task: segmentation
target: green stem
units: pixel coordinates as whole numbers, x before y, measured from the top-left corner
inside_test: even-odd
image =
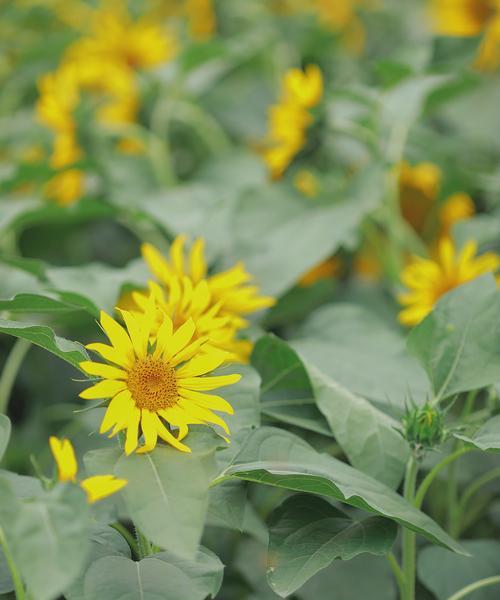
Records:
[[[153,553],[152,547],[151,543],[147,537],[141,532],[137,526],[135,528],[136,533],[137,547],[139,556],[141,559],[152,555]]]
[[[136,558],[140,558],[139,553],[138,546],[136,540],[130,531],[123,525],[119,522],[116,522],[109,525],[120,533],[127,542],[133,554]]]
[[[402,596],[402,600],[415,600],[416,558],[416,533],[407,528],[403,528],[402,536],[403,558],[403,570],[405,582],[404,594]],[[414,500],[417,476],[418,472],[418,464],[414,456],[411,455],[407,465],[404,486],[404,497],[408,503],[413,504]]]
[[[482,579],[475,582],[463,588],[448,598],[448,600],[460,600],[468,595],[473,592],[484,587],[491,586],[491,585],[500,584],[500,575]]]
[[[500,477],[500,466],[485,473],[474,482],[472,483],[465,489],[457,509],[457,519],[458,523],[462,522],[461,516],[463,515],[471,498],[484,486],[496,479]]]
[[[424,479],[420,485],[416,494],[414,504],[417,508],[421,508],[425,496],[430,486],[438,474],[447,466],[461,456],[473,450],[471,447],[464,447],[457,450],[443,459],[443,460],[433,467],[433,468]]]
[[[32,344],[28,341],[23,339],[17,339],[12,348],[4,366],[0,380],[0,414],[5,414],[7,411],[9,400],[11,393],[17,374],[27,352]]]
[[[3,530],[0,526],[0,545],[2,549],[12,580],[16,597],[17,600],[25,600],[26,596],[23,584],[19,573],[17,569]]]
[[[403,572],[400,566],[393,553],[389,552],[386,556],[388,562],[392,572],[396,580],[400,594],[400,596],[403,596],[405,588],[405,577]]]

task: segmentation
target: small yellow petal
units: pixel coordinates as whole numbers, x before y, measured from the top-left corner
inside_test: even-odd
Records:
[[[128,481],[124,479],[117,478],[113,475],[97,475],[85,479],[80,482],[80,487],[86,492],[89,503],[92,503],[108,497],[117,492],[127,485]]]
[[[74,481],[77,475],[78,467],[73,447],[70,441],[66,438],[60,439],[52,435],[49,439],[49,445],[58,469],[58,479],[63,482],[70,481]]]

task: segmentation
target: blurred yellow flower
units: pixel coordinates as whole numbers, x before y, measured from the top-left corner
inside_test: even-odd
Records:
[[[78,466],[73,446],[68,439],[60,439],[52,435],[49,439],[49,443],[52,454],[57,465],[59,482],[75,482],[78,470]],[[79,486],[86,492],[89,503],[92,503],[105,498],[115,493],[121,489],[127,484],[127,480],[117,478],[113,475],[99,475],[90,477],[80,481]]]
[[[437,200],[440,185],[442,176],[441,171],[436,165],[426,162],[411,166],[408,162],[404,162],[400,165],[399,176],[400,204],[401,213],[403,217],[413,228],[421,236],[428,224],[429,215]]]
[[[220,396],[203,393],[238,382],[241,376],[237,374],[213,376],[206,376],[225,362],[225,353],[218,350],[204,348],[204,339],[192,340],[196,329],[191,319],[174,331],[172,320],[167,315],[157,330],[155,343],[151,346],[150,341],[156,326],[156,317],[154,303],[150,301],[150,306],[141,314],[132,314],[122,310],[126,329],[105,313],[101,313],[100,323],[111,344],[94,343],[86,347],[100,354],[109,364],[87,361],[79,365],[87,374],[103,378],[79,395],[85,399],[111,398],[100,428],[101,433],[111,430],[110,437],[126,429],[125,451],[127,455],[135,451],[148,452],[155,448],[159,437],[180,451],[190,452],[190,448],[182,443],[191,424],[216,424],[229,434],[227,424],[213,410],[232,414],[233,410],[230,404]],[[140,434],[145,441],[138,449]]]
[[[249,283],[253,278],[245,269],[241,261],[229,270],[207,276],[207,266],[204,254],[204,241],[201,237],[195,241],[187,257],[185,256],[184,247],[187,237],[179,234],[172,244],[170,250],[170,260],[166,259],[152,244],[142,244],[142,255],[149,268],[159,282],[168,287],[171,280],[176,277],[182,278],[186,276],[195,284],[205,279],[209,290],[211,306],[219,304],[221,315],[229,317],[232,325],[237,328],[245,327],[248,323],[241,316],[275,305],[275,299],[267,296],[260,296],[258,287]]]
[[[153,281],[149,281],[149,292],[136,292],[132,294],[136,307],[135,312],[142,312],[146,310],[152,296],[158,310],[152,334],[154,340],[158,330],[166,315],[173,321],[174,332],[191,318],[195,326],[193,340],[203,338],[208,343],[203,347],[209,349],[213,347],[226,351],[226,362],[247,362],[253,345],[249,341],[236,339],[237,329],[232,323],[229,316],[221,314],[221,303],[213,303],[207,280],[203,279],[196,283],[186,276],[181,277],[173,276],[162,287]]]
[[[440,208],[439,217],[441,228],[441,237],[449,236],[454,225],[460,221],[470,218],[475,214],[475,207],[474,203],[469,195],[465,193],[456,193],[446,199]]]
[[[432,0],[430,7],[435,30],[440,35],[459,37],[475,36],[483,34],[483,39],[476,58],[475,65],[479,70],[494,70],[500,66],[500,2],[496,0]]]
[[[46,197],[54,201],[61,206],[66,206],[71,204],[83,196],[84,190],[84,172],[78,169],[66,169],[53,177],[44,185],[44,193]]]
[[[190,35],[196,40],[203,40],[210,39],[214,35],[216,28],[216,17],[213,4],[213,0],[185,0],[185,11],[187,16]]]
[[[333,278],[338,274],[341,267],[341,262],[339,258],[335,257],[332,257],[323,261],[308,271],[299,279],[298,284],[301,287],[310,287],[319,281]]]
[[[467,242],[459,253],[450,238],[444,238],[439,242],[437,259],[430,259],[414,256],[401,274],[401,280],[408,290],[404,293],[399,295],[398,300],[405,307],[399,314],[399,320],[403,325],[412,326],[417,324],[429,314],[440,297],[449,291],[483,274],[496,271],[500,266],[500,259],[498,255],[489,252],[477,257],[477,244],[473,241]]]
[[[268,125],[268,134],[265,146],[261,153],[273,179],[280,179],[289,165],[304,145],[306,140],[306,131],[313,120],[309,110],[318,104],[321,100],[323,92],[323,80],[321,71],[317,65],[308,65],[304,71],[297,69],[290,69],[285,75],[282,82],[281,100],[269,108]]]
[[[293,179],[293,183],[295,188],[303,195],[309,198],[314,198],[318,195],[320,188],[319,182],[314,174],[310,171],[306,169],[300,169],[296,174]]]

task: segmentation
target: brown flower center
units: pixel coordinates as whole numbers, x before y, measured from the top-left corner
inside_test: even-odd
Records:
[[[178,396],[176,375],[174,369],[170,367],[161,360],[148,356],[147,358],[137,361],[129,373],[127,384],[129,390],[137,407],[141,409],[147,409],[154,412],[163,409],[174,406],[177,402]]]

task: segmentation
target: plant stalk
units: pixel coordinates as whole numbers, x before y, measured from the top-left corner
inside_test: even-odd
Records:
[[[448,598],[448,600],[460,600],[475,591],[484,587],[491,586],[491,585],[500,584],[500,575],[482,579],[475,582],[463,588]]]
[[[407,528],[403,528],[402,536],[403,566],[403,570],[405,581],[404,593],[402,595],[402,600],[415,600],[416,559],[416,533]],[[418,464],[413,453],[408,460],[405,477],[404,488],[404,497],[408,503],[413,504],[415,499],[415,493],[418,470]]]
[[[29,341],[19,338],[15,342],[5,363],[0,380],[0,414],[6,414],[11,393],[17,374],[21,366],[26,354],[31,346]]]
[[[2,548],[3,552],[14,586],[15,595],[17,600],[26,600],[26,596],[24,586],[21,578],[16,566],[12,555],[3,530],[0,526],[0,547]]]

